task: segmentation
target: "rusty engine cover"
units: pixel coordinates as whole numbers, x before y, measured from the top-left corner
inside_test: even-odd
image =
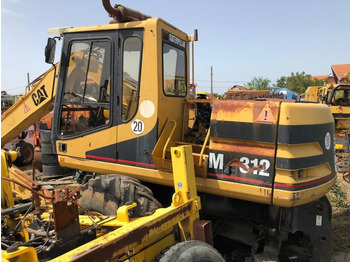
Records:
[[[271,198],[272,186],[273,185],[277,135],[280,102],[261,101],[216,100],[213,104],[211,120],[211,137],[209,151],[209,161],[208,178],[222,180],[245,185],[256,186],[260,190],[265,188],[265,197]],[[243,200],[246,197],[242,196]]]

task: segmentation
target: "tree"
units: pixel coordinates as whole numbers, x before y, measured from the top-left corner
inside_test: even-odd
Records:
[[[324,85],[324,81],[322,80],[316,79],[312,79],[311,75],[304,72],[298,73],[300,72],[293,73],[292,71],[291,76],[286,77],[285,75],[276,80],[276,86],[283,88],[286,88],[296,93],[300,94],[304,93],[309,86],[320,86]]]
[[[270,79],[261,77],[253,77],[253,79],[249,82],[244,85],[247,89],[254,90],[264,90],[269,89],[269,85],[270,85],[271,81]]]
[[[287,81],[287,77],[285,76],[283,76],[278,79],[277,80],[275,86],[275,87],[279,87],[284,88],[284,85],[285,87]]]
[[[219,98],[220,99],[222,95],[221,95],[217,93],[213,93],[212,95],[216,98]]]

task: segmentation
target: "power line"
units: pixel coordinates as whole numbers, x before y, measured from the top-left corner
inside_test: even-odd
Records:
[[[229,89],[232,87],[226,86],[215,86],[215,89]],[[209,88],[210,90],[211,86],[206,86],[200,85],[202,86],[198,86],[198,88]]]
[[[211,68],[210,66],[209,68],[208,68],[204,71],[201,73],[195,76],[197,77],[201,76],[207,73]]]
[[[240,83],[246,83],[252,81],[250,80],[215,80],[214,83],[230,83],[234,82],[237,83],[235,82]],[[195,81],[198,82],[211,82],[211,80],[196,79]],[[274,82],[276,81],[272,81],[270,82]]]
[[[22,86],[20,87],[12,88],[8,88],[8,90],[12,90],[25,89],[26,86]]]
[[[9,88],[2,88],[2,91],[6,91],[7,93],[18,92],[25,92],[25,87],[27,86],[21,86],[23,87]],[[18,90],[22,90],[23,91],[18,91]]]
[[[224,80],[217,80],[215,81],[214,82],[214,83],[218,82],[225,83],[238,82],[243,83],[248,82],[250,81],[235,80],[226,80],[228,81]],[[194,81],[203,82],[211,82],[211,80],[201,80],[198,79]]]

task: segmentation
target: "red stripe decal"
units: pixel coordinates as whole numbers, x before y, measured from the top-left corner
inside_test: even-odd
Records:
[[[268,186],[271,186],[271,183],[266,182],[259,180],[252,179],[240,177],[235,176],[231,176],[222,174],[208,173],[208,176],[219,178],[224,178],[232,180],[248,182],[256,184],[260,184]]]
[[[315,180],[303,183],[297,184],[291,184],[275,183],[275,187],[286,188],[292,189],[295,188],[305,187],[309,186],[326,181],[332,179],[335,175],[335,173],[331,173],[331,174],[325,177]]]
[[[86,158],[89,158],[103,160],[108,161],[117,162],[117,159],[104,157],[90,155],[86,155]]]
[[[155,165],[154,164],[150,164],[146,163],[132,161],[119,159],[103,157],[90,155],[86,155],[86,158],[88,158],[102,160],[114,162],[128,164],[136,165],[140,165],[150,167],[155,167]]]

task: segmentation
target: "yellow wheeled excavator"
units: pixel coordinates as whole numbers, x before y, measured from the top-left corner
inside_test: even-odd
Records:
[[[329,261],[331,254],[331,207],[325,195],[335,183],[334,150],[334,122],[328,105],[261,100],[255,101],[227,100],[201,101],[189,97],[190,47],[197,39],[197,35],[188,35],[160,18],[154,18],[119,5],[111,6],[108,0],[102,0],[104,7],[113,19],[109,24],[76,28],[64,28],[56,29],[63,40],[61,60],[56,66],[53,61],[56,39],[49,39],[46,49],[46,60],[54,66],[33,86],[32,90],[2,116],[2,144],[54,108],[52,139],[60,166],[92,173],[92,178],[80,188],[58,190],[48,193],[34,181],[27,182],[34,198],[31,203],[3,206],[2,219],[2,258],[26,261],[191,261],[191,254],[207,261],[261,261]],[[189,108],[196,104],[196,118],[189,129]],[[24,184],[2,174],[2,182]]]
[[[305,93],[305,100],[307,101],[325,104],[329,106],[333,115],[335,124],[335,138],[336,160],[336,171],[343,174],[344,179],[348,182],[350,174],[350,160],[349,156],[350,150],[350,72],[344,75],[342,84],[328,84],[324,86],[309,86]]]

